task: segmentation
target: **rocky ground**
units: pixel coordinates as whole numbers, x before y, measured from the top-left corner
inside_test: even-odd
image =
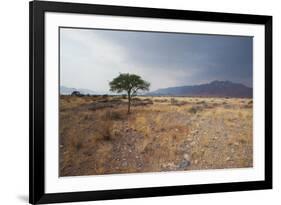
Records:
[[[126,173],[145,172],[172,171],[251,167],[253,163],[252,154],[253,150],[252,143],[252,99],[201,98],[183,98],[154,97],[148,98],[140,97],[135,101],[130,116],[126,112],[126,99],[102,99],[91,97],[78,97],[62,96],[60,102],[60,176],[67,176]]]

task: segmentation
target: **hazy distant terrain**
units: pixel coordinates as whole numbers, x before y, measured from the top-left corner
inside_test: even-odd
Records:
[[[77,88],[71,88],[64,86],[60,86],[60,94],[63,95],[71,95],[71,93],[74,93],[72,92],[77,91],[81,93],[82,94],[88,94],[93,95],[97,94],[97,93],[89,89]]]
[[[205,84],[193,85],[175,87],[163,88],[144,94],[150,96],[180,96],[201,97],[225,97],[248,98],[252,98],[253,93],[253,89],[242,84],[229,81],[214,81]],[[74,91],[78,91],[82,94],[96,95],[100,93],[87,89],[83,89],[71,88],[64,86],[60,86],[60,95],[70,95]]]
[[[230,82],[231,81],[212,81],[211,83],[197,85],[189,86],[174,87],[159,89],[149,94],[155,96],[159,95],[176,96],[191,96],[212,97],[244,97],[251,98],[252,96],[252,88],[250,88],[242,84]]]
[[[171,171],[212,169],[253,167],[252,109],[253,103],[252,98],[198,97],[149,96],[134,97],[132,103],[131,114],[127,114],[127,99],[123,96],[87,96],[81,97],[60,95],[60,121],[59,132],[60,176],[69,176],[144,172]]]

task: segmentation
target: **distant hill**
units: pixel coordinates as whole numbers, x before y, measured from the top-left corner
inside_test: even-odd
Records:
[[[69,95],[74,91],[78,91],[82,94],[88,94],[92,95],[97,94],[97,93],[91,90],[87,89],[83,89],[79,88],[80,89],[75,88],[71,88],[63,86],[60,86],[60,94],[65,95]]]
[[[148,95],[159,96],[192,96],[213,97],[240,97],[251,98],[253,94],[252,88],[251,88],[239,83],[235,83],[230,81],[212,81],[212,82],[205,84],[196,85],[190,86],[170,87],[168,88],[159,89],[155,91],[148,93]]]

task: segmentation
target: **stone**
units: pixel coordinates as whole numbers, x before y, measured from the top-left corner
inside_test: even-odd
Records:
[[[237,142],[234,143],[235,146],[239,146],[239,143]]]
[[[188,167],[189,165],[190,167],[190,161],[183,159],[185,160],[182,160],[178,166],[180,169],[184,169]]]
[[[177,166],[173,163],[168,163],[160,166],[162,167],[164,171],[169,171],[176,170]]]
[[[190,160],[190,156],[188,154],[184,154],[184,159],[188,161]]]
[[[193,146],[197,143],[194,141],[189,144],[192,146]]]
[[[127,161],[123,161],[121,165],[124,167],[126,167],[128,165]]]

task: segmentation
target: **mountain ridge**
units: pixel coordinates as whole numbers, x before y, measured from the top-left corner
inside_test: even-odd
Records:
[[[157,96],[190,96],[215,97],[240,97],[251,98],[253,94],[252,88],[246,86],[240,83],[236,83],[229,81],[222,81],[216,80],[209,83],[196,85],[178,86],[158,89],[152,92],[148,93],[148,95]]]

